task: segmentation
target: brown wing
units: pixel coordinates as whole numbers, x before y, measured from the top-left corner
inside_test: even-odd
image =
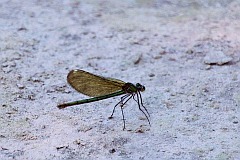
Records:
[[[104,95],[116,92],[117,91],[122,90],[122,86],[126,83],[120,80],[98,76],[82,70],[73,70],[71,71],[70,71],[67,77],[67,80],[70,85],[76,90],[81,93],[87,95],[91,97],[95,97],[97,96]]]

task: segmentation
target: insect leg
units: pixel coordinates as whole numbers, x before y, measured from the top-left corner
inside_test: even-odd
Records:
[[[121,109],[123,120],[123,131],[125,128],[125,118],[124,117],[123,106],[134,96],[130,94],[128,96],[129,98],[123,103],[121,105]],[[130,96],[131,97],[129,97],[129,96]],[[125,99],[125,98],[124,97],[124,99]]]
[[[150,115],[148,111],[144,105],[143,104],[142,97],[140,92],[138,92],[139,94],[141,104],[144,109],[147,113],[150,118]]]
[[[114,106],[111,116],[108,118],[111,119],[113,118],[113,114],[114,114],[116,106],[117,106],[121,103],[122,106],[124,100],[129,96],[129,94],[125,94],[127,95],[122,96],[120,101]]]
[[[134,97],[133,99],[138,103],[139,110],[144,114],[147,119],[150,126],[151,126],[150,121],[147,115],[141,108],[140,102],[139,99],[142,98],[138,95],[138,91],[136,95],[137,95],[137,101]]]
[[[125,128],[125,121],[123,109],[123,106],[121,104],[121,109],[123,120],[123,131]]]

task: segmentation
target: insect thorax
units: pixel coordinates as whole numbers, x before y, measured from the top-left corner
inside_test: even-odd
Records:
[[[134,84],[130,83],[126,83],[122,88],[123,89],[125,93],[134,93],[138,91],[138,89]]]

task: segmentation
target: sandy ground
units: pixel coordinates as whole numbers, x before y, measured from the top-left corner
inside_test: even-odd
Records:
[[[219,160],[232,159],[240,159],[240,125],[239,121],[240,107],[240,3],[236,1],[212,1],[208,3],[201,1],[139,1],[130,0],[124,2],[116,1],[100,1],[96,0],[84,1],[77,1],[69,0],[49,2],[36,0],[31,2],[14,0],[1,0],[0,7],[0,114],[0,160],[17,159],[47,159],[51,160],[68,159],[163,159],[215,159]],[[126,119],[126,131],[122,130],[122,118],[120,108],[117,108],[114,119],[108,120],[114,105],[119,101],[120,96],[102,101],[76,106],[61,110],[56,107],[60,103],[83,99],[88,97],[77,92],[67,84],[66,77],[69,71],[75,69],[81,69],[103,76],[117,78],[127,82],[138,83],[145,85],[146,91],[142,93],[144,103],[151,115],[151,127],[145,117],[138,109],[137,104],[132,99],[124,110]]]

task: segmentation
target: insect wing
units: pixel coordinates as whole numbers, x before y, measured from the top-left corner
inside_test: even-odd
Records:
[[[71,71],[70,71],[67,77],[67,80],[70,85],[76,90],[81,93],[87,95],[91,97],[93,97],[110,94],[120,90],[122,90],[122,86],[126,83],[123,81],[111,78],[107,78],[96,75],[93,74],[82,70],[73,70]]]

